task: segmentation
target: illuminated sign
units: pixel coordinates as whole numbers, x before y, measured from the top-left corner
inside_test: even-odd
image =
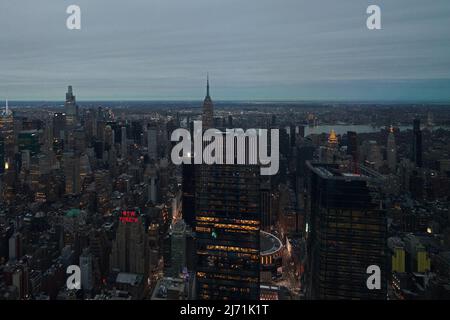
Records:
[[[121,212],[121,217],[120,215],[119,220],[123,223],[137,223],[138,221],[137,215],[136,211],[132,210],[132,211],[125,210]]]

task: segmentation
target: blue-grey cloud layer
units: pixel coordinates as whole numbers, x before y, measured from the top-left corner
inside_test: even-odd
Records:
[[[344,0],[128,0],[2,0],[0,4],[0,97],[7,96],[11,99],[62,99],[67,84],[73,84],[79,99],[200,99],[204,93],[204,78],[207,71],[211,73],[214,99],[281,99],[446,100],[450,100],[450,2],[446,0],[425,1],[421,0]],[[82,10],[82,31],[70,31],[66,29],[66,7],[71,4],[79,4]],[[369,4],[381,5],[383,30],[369,31],[366,27],[366,9]]]

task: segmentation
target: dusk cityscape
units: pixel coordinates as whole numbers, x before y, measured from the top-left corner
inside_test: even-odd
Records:
[[[177,314],[201,314],[202,308],[189,306],[188,301],[232,301],[244,309],[211,309],[211,313],[266,315],[273,301],[350,300],[450,300],[450,76],[449,3],[438,0],[433,8],[421,1],[408,1],[416,6],[404,10],[420,16],[408,34],[400,2],[381,5],[382,28],[370,28],[368,4],[351,0],[339,7],[328,0],[322,1],[337,10],[334,16],[308,1],[287,0],[283,9],[273,0],[250,1],[234,14],[238,2],[193,0],[190,7],[184,2],[139,1],[110,7],[103,15],[99,12],[102,2],[79,1],[72,14],[65,3],[56,14],[57,1],[45,0],[35,16],[29,8],[18,14],[28,1],[0,4],[0,261],[0,300],[113,300],[186,301]],[[22,28],[4,33],[16,20],[24,23]],[[200,20],[208,12],[203,22],[211,26],[202,28]],[[38,24],[43,36],[36,41]],[[310,10],[310,15],[299,13],[301,8]],[[245,19],[255,3],[253,16]],[[150,21],[142,20],[147,9]],[[296,21],[295,11],[303,17]]]

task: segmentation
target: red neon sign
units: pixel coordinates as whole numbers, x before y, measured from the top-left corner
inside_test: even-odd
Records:
[[[138,221],[136,211],[130,211],[124,210],[124,212],[123,210],[119,219],[122,223],[137,223]]]

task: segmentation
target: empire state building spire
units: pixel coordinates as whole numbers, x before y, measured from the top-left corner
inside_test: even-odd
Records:
[[[207,74],[207,92],[206,97],[210,97],[209,88],[209,74]]]
[[[207,129],[213,127],[213,103],[210,96],[210,95],[209,74],[207,77],[207,89],[206,96],[203,103],[203,107],[202,122],[203,128]]]

